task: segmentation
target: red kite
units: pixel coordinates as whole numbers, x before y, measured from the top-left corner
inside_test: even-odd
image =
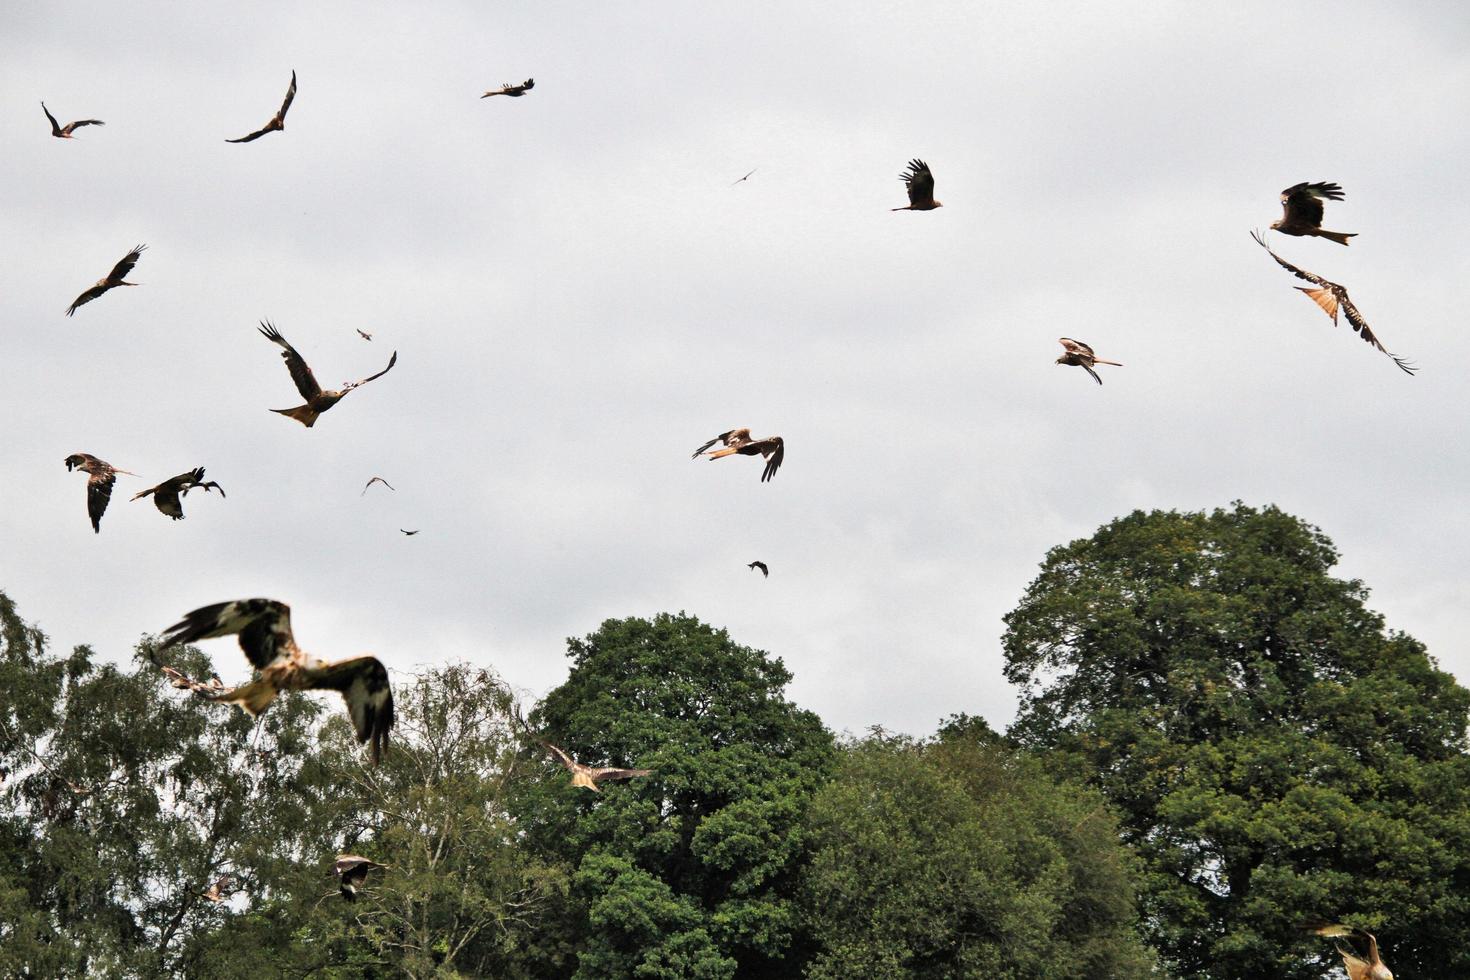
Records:
[[[99,297],[114,287],[140,285],[136,283],[122,281],[133,269],[146,245],[139,244],[116,264],[109,274],[77,297],[66,311],[66,315],[72,316],[77,308]]]
[[[1272,229],[1291,236],[1314,236],[1326,238],[1345,246],[1349,245],[1348,238],[1356,237],[1356,233],[1342,233],[1321,229],[1325,200],[1341,201],[1345,198],[1339,184],[1326,182],[1312,183],[1303,182],[1292,186],[1283,191],[1280,197],[1283,209],[1283,217],[1271,225]]]
[[[906,207],[890,209],[893,211],[904,210],[926,211],[941,207],[942,203],[933,198],[935,181],[928,165],[921,160],[913,159],[908,165],[908,170],[900,174],[900,179],[906,184],[910,204]]]
[[[46,108],[42,101],[43,111],[51,124],[53,137],[70,139],[74,130],[79,127],[90,125],[105,125],[104,121],[93,119],[79,120],[68,123],[65,127],[60,126],[57,120]]]
[[[723,442],[724,448],[707,454],[711,460],[734,454],[753,456],[759,455],[768,460],[760,480],[765,483],[771,479],[784,460],[784,441],[779,435],[757,440],[752,439],[748,428],[727,431],[712,439],[695,451],[691,458],[697,458],[717,442]]]
[[[1360,958],[1355,952],[1335,943],[1335,947],[1344,960],[1344,965],[1350,980],[1393,980],[1393,974],[1381,958],[1375,936],[1365,930],[1337,923],[1307,926],[1310,932],[1327,937],[1347,937],[1351,941],[1361,941],[1364,945],[1367,959]]]
[[[292,379],[306,403],[295,408],[271,411],[288,416],[311,428],[320,414],[328,410],[352,390],[385,374],[396,364],[397,351],[393,352],[388,365],[382,371],[358,381],[345,383],[341,389],[333,391],[323,390],[314,377],[312,371],[301,356],[267,320],[261,323],[260,333],[283,348],[282,356],[285,361]]]
[[[480,97],[484,98],[499,95],[504,95],[515,98],[519,98],[534,87],[534,78],[529,78],[519,85],[512,85],[507,82],[502,84],[502,88],[488,91]]]
[[[333,866],[333,874],[339,877],[341,895],[349,902],[356,901],[357,886],[363,882],[370,871],[389,867],[357,855],[347,854],[339,854]]]
[[[1073,366],[1082,366],[1093,378],[1098,384],[1102,384],[1101,379],[1092,367],[1097,364],[1102,364],[1114,366],[1124,366],[1120,363],[1096,358],[1092,348],[1087,344],[1068,338],[1058,338],[1060,342],[1066,350],[1065,354],[1057,359],[1055,363]]]
[[[134,475],[128,471],[115,468],[110,464],[86,453],[76,453],[67,457],[64,462],[68,470],[81,469],[89,474],[88,485],[88,512],[95,533],[100,533],[100,521],[110,501],[110,497],[115,481],[115,475],[119,473]]]
[[[281,107],[272,119],[260,129],[242,138],[225,140],[231,143],[245,143],[255,140],[268,133],[284,130],[284,119],[294,99],[297,89],[296,73],[293,68],[289,87]]]
[[[214,481],[204,482],[204,468],[197,468],[186,473],[181,474],[134,495],[130,500],[136,500],[150,495],[154,495],[154,503],[159,511],[176,521],[184,518],[180,498],[181,494],[185,496],[190,489],[200,488],[208,492],[212,489],[218,490],[223,498],[225,494],[221,487]]]

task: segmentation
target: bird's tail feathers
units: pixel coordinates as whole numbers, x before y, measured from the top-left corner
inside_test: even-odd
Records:
[[[1338,300],[1332,289],[1324,288],[1294,287],[1303,292],[1325,312],[1331,317],[1336,326],[1338,319]]]
[[[319,414],[308,405],[304,405],[289,409],[282,409],[270,410],[276,413],[281,414],[300,422],[307,427],[312,427]]]
[[[1350,244],[1348,239],[1352,237],[1356,237],[1357,233],[1341,233],[1322,229],[1317,232],[1318,237],[1326,238],[1346,247]]]
[[[1121,362],[1115,362],[1098,358],[1094,358],[1094,363],[1115,366],[1123,366]]]

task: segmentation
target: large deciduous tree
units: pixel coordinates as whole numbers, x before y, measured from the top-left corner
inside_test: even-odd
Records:
[[[795,707],[783,694],[791,674],[777,661],[686,615],[662,615],[609,621],[588,638],[569,640],[570,677],[543,700],[531,720],[551,740],[585,763],[652,768],[653,776],[604,786],[600,795],[571,786],[566,772],[537,747],[546,777],[527,789],[520,809],[523,827],[539,849],[576,865],[571,901],[548,926],[540,951],[543,975],[729,978],[791,976],[802,953],[794,893],[803,844],[800,821],[809,799],[830,773],[834,758],[832,738],[814,714]]]
[[[1377,931],[1387,959],[1399,974],[1445,979],[1470,975],[1470,866],[1470,761],[1465,750],[1470,693],[1437,668],[1420,642],[1385,628],[1382,617],[1366,608],[1363,583],[1330,575],[1338,553],[1322,532],[1273,507],[1258,510],[1240,504],[1210,513],[1135,512],[1048,554],[1040,573],[1005,622],[1006,675],[1024,689],[1011,737],[1079,767],[1121,810],[1126,837],[1147,864],[1145,921],[1152,941],[1181,976],[1228,980],[1257,975],[1292,980],[1321,977],[1332,952],[1303,939],[1296,925],[1304,914],[1343,918]]]
[[[835,779],[818,793],[809,812],[807,830],[812,854],[804,875],[803,903],[816,951],[807,974],[813,980],[939,980],[943,978],[1048,978],[1147,977],[1153,958],[1136,933],[1132,858],[1117,838],[1117,821],[1097,791],[1049,778],[1038,762],[992,740],[981,743],[973,726],[952,726],[950,736],[931,744],[880,736],[845,747]]]

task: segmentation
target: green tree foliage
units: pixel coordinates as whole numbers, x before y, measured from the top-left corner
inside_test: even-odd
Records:
[[[1117,839],[1117,823],[1099,792],[1051,780],[1036,761],[987,739],[982,743],[960,725],[944,740],[923,745],[903,738],[873,738],[845,747],[835,779],[816,795],[807,821],[812,857],[804,874],[803,905],[818,951],[806,975],[817,980],[988,978],[1076,978],[1149,976],[1152,958],[1135,932],[1131,857]]]
[[[1024,686],[1020,712],[1009,735],[1020,743],[1070,758],[1119,807],[1127,837],[1146,862],[1146,918],[1151,940],[1182,976],[1320,978],[1331,958],[1320,941],[1305,941],[1294,925],[1306,914],[1348,919],[1376,931],[1398,975],[1448,979],[1470,976],[1470,841],[1470,769],[1465,751],[1469,693],[1436,667],[1419,642],[1386,630],[1381,617],[1365,608],[1365,586],[1329,575],[1338,555],[1322,532],[1272,507],[1258,510],[1239,505],[1212,513],[1136,512],[1103,527],[1093,537],[1053,549],[1006,624],[1006,676]]]
[[[832,738],[813,714],[797,708],[783,696],[791,676],[781,663],[682,613],[652,619],[611,620],[585,639],[569,641],[570,677],[544,699],[532,720],[545,736],[584,763],[654,768],[654,776],[605,786],[600,794],[571,787],[566,771],[535,747],[545,777],[526,788],[519,808],[522,826],[536,847],[577,867],[570,902],[547,925],[538,954],[542,976],[704,978],[789,976],[801,953],[794,893],[803,844],[801,821],[806,803],[832,770]]]

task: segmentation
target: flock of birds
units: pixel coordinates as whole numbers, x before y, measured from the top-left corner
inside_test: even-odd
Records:
[[[368,655],[329,663],[299,648],[291,629],[289,606],[276,600],[254,597],[197,608],[166,630],[159,651],[205,639],[235,635],[256,674],[251,682],[229,689],[216,678],[203,684],[160,662],[159,666],[174,685],[212,701],[235,704],[254,718],[264,712],[281,692],[295,690],[333,690],[343,695],[358,743],[368,745],[373,765],[379,764],[395,719],[388,672],[379,659]],[[260,334],[277,346],[304,404],[290,409],[270,409],[309,427],[351,391],[388,373],[398,361],[396,350],[383,370],[335,390],[324,390],[301,355],[268,320],[260,322]],[[1323,229],[1325,202],[1345,200],[1340,185],[1328,182],[1301,182],[1280,193],[1283,216],[1269,227],[1287,236],[1322,238],[1346,246],[1355,234]],[[1384,347],[1350,299],[1345,287],[1290,263],[1273,251],[1259,231],[1251,234],[1277,264],[1312,286],[1299,288],[1337,324],[1340,311],[1362,339],[1392,359],[1407,374],[1417,369]],[[722,432],[699,447],[691,457],[759,456],[766,461],[759,480],[769,483],[784,462],[784,440],[780,435],[756,439],[746,427]],[[1376,938],[1362,929],[1337,923],[1307,924],[1310,932],[1362,945],[1363,955],[1337,944],[1351,980],[1393,980],[1379,953]],[[530,739],[538,743],[571,773],[571,785],[598,792],[598,782],[650,776],[653,770],[586,765],[531,730],[517,710],[515,718]],[[78,469],[88,474],[87,507],[92,526],[98,534],[117,474],[134,475],[87,453],[74,453],[64,460],[68,470]],[[196,468],[135,494],[133,500],[152,495],[157,509],[174,520],[183,519],[182,499],[192,489],[225,491],[215,482],[204,480],[204,468]],[[935,179],[929,164],[915,157],[899,175],[910,203],[890,210],[929,211],[944,206],[934,197]],[[78,296],[66,310],[67,317],[114,288],[138,285],[127,280],[147,246],[140,244],[127,253],[106,276]],[[388,867],[356,854],[341,854],[333,865],[342,896],[351,902],[368,872]],[[1096,365],[1123,366],[1118,362],[1099,358],[1087,343],[1059,337],[1064,352],[1055,363],[1083,368],[1100,386]],[[284,100],[272,118],[258,130],[226,142],[244,144],[285,129],[285,118],[299,90],[294,69]],[[78,127],[106,125],[99,119],[81,119],[62,125],[41,103],[55,138],[72,139]],[[533,77],[517,85],[507,83],[480,96],[522,98],[535,87]],[[223,875],[200,896],[214,903],[231,894],[231,876]],[[758,559],[747,566],[768,578],[769,567]],[[375,475],[364,485],[363,494],[376,482],[394,490],[387,480]],[[748,182],[754,168],[731,184]],[[362,339],[372,341],[372,334],[357,328]],[[419,531],[400,529],[407,536]]]

